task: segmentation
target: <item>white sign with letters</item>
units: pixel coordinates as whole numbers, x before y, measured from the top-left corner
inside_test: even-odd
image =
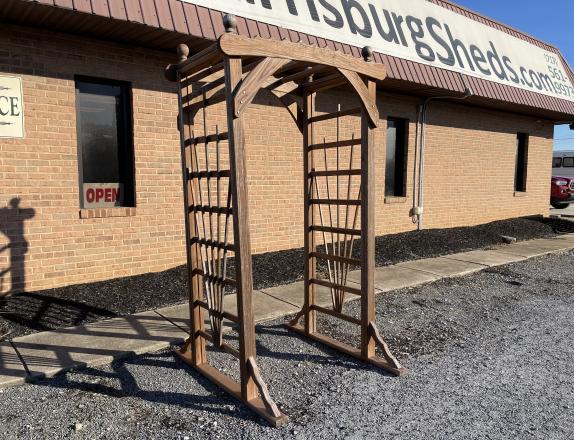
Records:
[[[122,206],[123,202],[123,185],[120,183],[85,183],[83,186],[83,205],[84,209],[101,208],[113,208]]]
[[[359,47],[369,45],[376,51],[401,58],[458,72],[554,97],[574,101],[574,88],[567,74],[567,68],[558,55],[507,33],[424,0],[182,0],[190,3],[252,19]]]
[[[4,76],[0,76],[0,138],[24,138],[23,96],[22,89],[22,82],[20,77]]]

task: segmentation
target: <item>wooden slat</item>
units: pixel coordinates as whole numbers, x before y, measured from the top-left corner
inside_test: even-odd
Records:
[[[197,244],[208,247],[231,251],[235,251],[235,245],[231,244],[227,244],[211,240],[200,239],[196,237],[194,237],[190,239],[191,244]]]
[[[343,320],[357,325],[361,325],[361,323],[360,319],[355,318],[345,314],[337,312],[334,310],[329,309],[318,305],[313,305],[312,308],[317,311]]]
[[[211,206],[190,205],[189,212],[195,212],[195,211],[199,212],[216,214],[231,215],[233,211],[232,208],[223,207]],[[215,246],[219,248],[221,246]]]
[[[182,110],[183,110],[184,114],[188,113],[192,115],[196,113],[200,109],[209,107],[220,103],[225,101],[225,94],[224,90],[221,90],[209,98],[199,101],[187,106],[184,106]]]
[[[213,179],[220,178],[230,178],[230,170],[211,171],[207,172],[209,171],[192,172],[188,170],[188,179],[196,179],[215,178]]]
[[[358,266],[361,264],[361,260],[357,259],[344,257],[336,255],[332,255],[324,253],[316,252],[312,252],[309,256],[316,258],[335,262],[339,262],[344,264],[348,264],[354,266]],[[329,232],[328,230],[324,232]],[[360,235],[360,230],[359,233]]]
[[[316,170],[309,173],[310,177],[323,177],[344,176],[361,176],[361,169],[347,169],[345,170]]]
[[[225,311],[224,311],[220,314],[223,318],[235,323],[237,323],[240,321],[238,316],[237,316]],[[196,302],[198,305],[206,310],[210,309],[208,304],[205,301],[201,300],[197,300]]]
[[[362,201],[358,200],[336,199],[335,199],[311,199],[309,203],[321,205],[344,206],[360,206]]]
[[[361,138],[352,139],[340,141],[336,141],[317,144],[310,145],[308,150],[318,150],[335,148],[352,146],[361,144]]]
[[[313,225],[310,229],[317,232],[321,232],[337,234],[355,236],[361,236],[361,231],[356,229],[342,228],[326,226]]]
[[[317,116],[314,117],[309,120],[310,123],[315,123],[328,120],[354,115],[360,115],[361,111],[362,111],[361,107],[357,107],[349,109]]]
[[[192,143],[192,144],[199,145],[207,143],[211,143],[221,141],[225,141],[229,139],[227,131],[223,133],[216,134],[212,134],[207,136],[202,136],[193,138],[189,140],[188,145]]]
[[[349,70],[359,73],[378,80],[384,80],[386,77],[386,70],[384,66],[373,63],[368,63],[362,60],[351,57],[345,56],[339,53],[316,47],[282,41],[282,42],[273,40],[253,39],[234,34],[225,34],[220,37],[219,43],[221,50],[226,54],[230,56],[254,56],[282,58],[307,62],[314,64],[321,64]]]
[[[361,290],[347,286],[340,285],[329,281],[317,279],[311,279],[310,282],[314,284],[320,285],[324,287],[336,289],[349,293],[359,296],[363,295],[362,294]]]

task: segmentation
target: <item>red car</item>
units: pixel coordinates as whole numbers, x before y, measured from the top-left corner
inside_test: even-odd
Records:
[[[574,178],[558,177],[552,177],[551,190],[551,204],[554,208],[559,209],[566,209],[570,203],[574,203]]]

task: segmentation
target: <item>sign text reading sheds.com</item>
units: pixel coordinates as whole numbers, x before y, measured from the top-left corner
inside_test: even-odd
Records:
[[[217,0],[183,0],[194,4],[344,43],[359,47],[369,45],[379,52],[405,59],[454,71],[551,96],[574,101],[574,88],[560,57],[553,53],[507,33],[476,21],[425,0]]]

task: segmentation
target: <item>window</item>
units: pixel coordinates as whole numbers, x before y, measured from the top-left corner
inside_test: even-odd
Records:
[[[568,168],[573,168],[574,166],[574,157],[564,157],[563,160],[563,167]]]
[[[122,206],[131,207],[135,206],[134,182],[134,163],[131,106],[131,90],[128,83],[86,78],[76,78],[77,122],[81,204],[81,208],[116,207]]]
[[[528,157],[528,153],[529,135],[524,133],[519,133],[517,136],[516,169],[515,176],[515,192],[526,192],[527,175]]]
[[[385,185],[385,195],[393,197],[406,197],[406,171],[408,143],[408,119],[389,118],[387,124],[387,139],[386,162]]]
[[[560,157],[554,157],[553,160],[553,168],[561,168],[562,166],[562,158]]]

